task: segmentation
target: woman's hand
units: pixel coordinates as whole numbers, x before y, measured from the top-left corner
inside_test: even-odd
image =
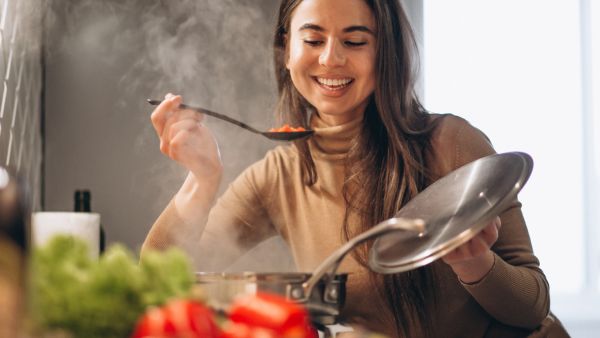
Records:
[[[183,97],[170,94],[165,95],[165,100],[154,110],[151,116],[152,123],[160,139],[160,148],[161,152],[184,166],[197,178],[207,178],[220,177],[222,170],[222,164],[217,143],[209,129],[202,124],[203,115],[190,110],[178,109]]]
[[[168,206],[155,223],[150,231],[142,248],[142,252],[152,249],[164,249],[172,246],[176,246],[186,251],[194,259],[208,219],[208,215],[216,197],[220,183],[223,169],[217,144],[213,135],[202,123],[203,116],[195,111],[178,109],[182,101],[181,96],[167,94],[164,100],[156,107],[151,116],[152,123],[160,140],[160,151],[185,167],[189,172],[182,186],[172,199],[173,203]]]
[[[443,261],[449,265],[457,275],[462,282],[468,284],[475,283],[481,280],[490,271],[494,264],[494,255],[490,248],[497,241],[499,230],[501,226],[500,218],[496,217],[494,220],[469,241],[455,249],[443,257]]]

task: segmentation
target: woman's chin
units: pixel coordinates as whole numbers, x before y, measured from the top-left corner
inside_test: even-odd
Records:
[[[359,113],[357,110],[340,110],[339,107],[337,109],[330,107],[316,107],[318,113],[320,118],[328,124],[333,125],[338,125],[350,122],[358,118],[362,115],[362,112]]]

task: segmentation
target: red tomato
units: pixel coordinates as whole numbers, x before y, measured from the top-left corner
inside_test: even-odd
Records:
[[[239,299],[232,304],[229,313],[229,319],[234,323],[239,324],[243,324],[251,328],[256,327],[273,331],[276,337],[297,338],[310,338],[317,337],[316,331],[309,325],[309,316],[306,310],[300,305],[290,301],[281,296],[272,294],[260,293],[255,295],[244,297]],[[231,336],[231,338],[235,337],[254,338],[258,336],[248,335],[246,336]]]
[[[141,338],[145,337],[150,338],[217,338],[220,333],[217,325],[216,325],[212,311],[199,303],[187,300],[174,300],[159,308],[152,308],[147,311],[138,322],[132,338]]]
[[[218,338],[281,338],[272,330],[259,327],[255,327],[240,323],[227,322],[223,328],[222,335]]]

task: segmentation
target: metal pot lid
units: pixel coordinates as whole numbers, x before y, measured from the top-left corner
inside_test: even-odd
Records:
[[[422,219],[425,223],[425,230],[418,234],[403,231],[389,233],[376,239],[369,252],[369,266],[375,271],[381,273],[397,273],[411,270],[431,263],[472,238],[495,217],[508,208],[511,203],[515,202],[518,193],[527,181],[533,168],[533,160],[528,154],[517,152],[496,154],[481,158],[455,170],[432,184],[405,205],[395,216],[410,219]]]

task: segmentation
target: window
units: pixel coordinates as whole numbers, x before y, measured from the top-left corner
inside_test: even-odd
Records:
[[[600,1],[522,0],[489,1],[467,0],[425,0],[423,8],[423,41],[424,103],[429,110],[439,113],[453,113],[465,118],[488,135],[498,152],[523,151],[533,156],[535,163],[533,174],[520,195],[534,249],[551,284],[552,308],[565,323],[586,319],[600,324],[599,295],[600,231],[595,229],[599,222],[600,190]]]

